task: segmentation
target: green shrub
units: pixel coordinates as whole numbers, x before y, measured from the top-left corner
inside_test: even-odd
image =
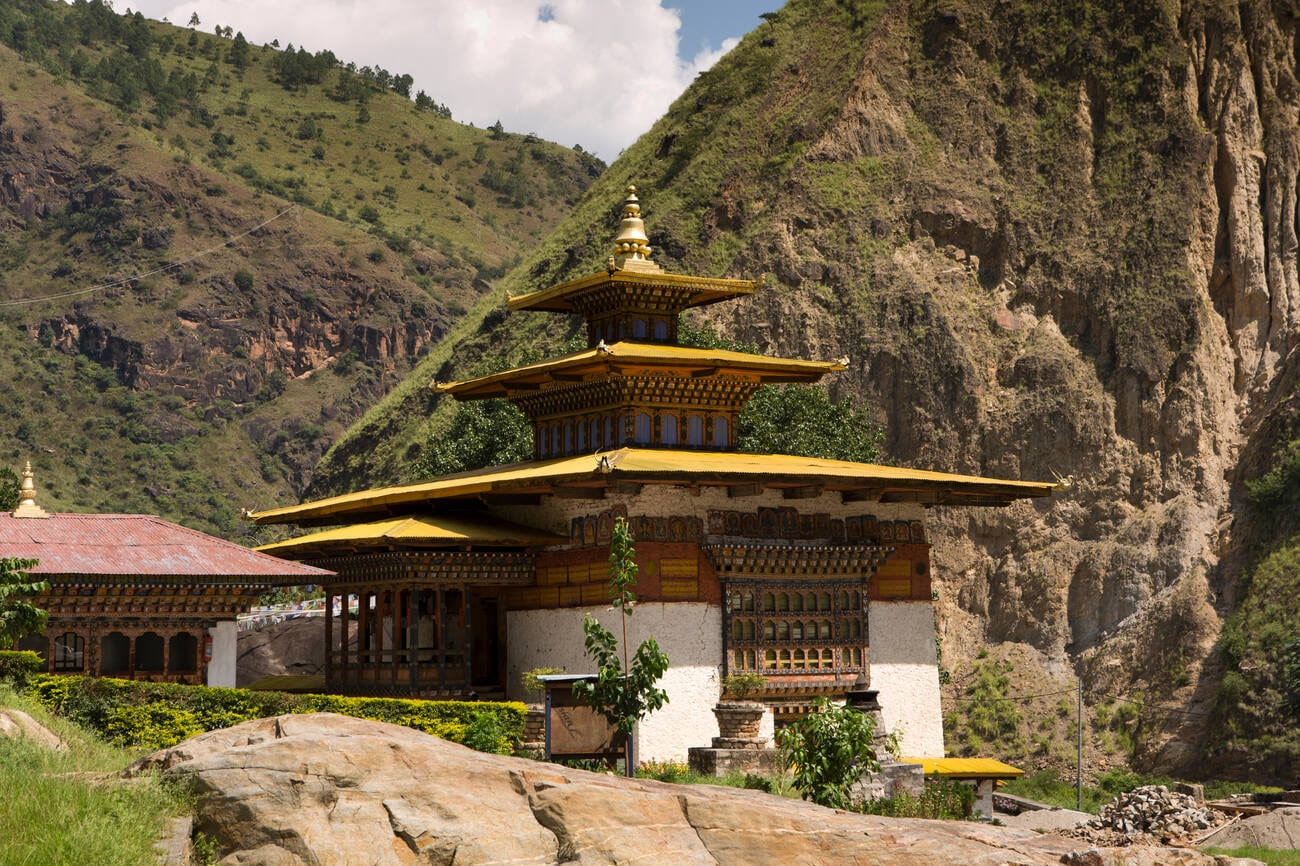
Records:
[[[954,780],[942,780],[925,783],[922,793],[917,795],[906,792],[867,801],[862,805],[862,811],[869,814],[897,817],[955,820],[965,820],[971,818],[977,797],[976,792],[972,786]]]
[[[24,688],[30,678],[45,667],[45,663],[41,658],[38,653],[30,651],[0,650],[0,681],[9,681],[18,689]]]
[[[77,677],[41,675],[32,677],[26,692],[53,712],[94,730],[113,744],[155,749],[168,747],[198,733],[232,726],[248,720],[293,713],[328,712],[409,727],[483,751],[505,754],[521,739],[526,711],[522,704],[351,697],[332,695],[295,695],[279,692]]]
[[[874,721],[872,716],[847,707],[833,705],[826,698],[816,698],[809,714],[777,732],[776,739],[782,766],[793,770],[794,784],[804,798],[830,808],[847,809],[852,805],[852,787],[865,773],[879,771],[879,765],[873,745]]]

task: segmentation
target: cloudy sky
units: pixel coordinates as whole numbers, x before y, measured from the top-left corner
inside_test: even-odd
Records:
[[[780,8],[782,0],[394,0],[136,0],[129,7],[149,17],[183,25],[197,12],[201,30],[211,33],[215,26],[230,26],[258,45],[275,39],[313,50],[329,49],[343,60],[413,75],[413,93],[421,89],[451,109],[455,119],[483,127],[500,120],[509,131],[534,133],[566,145],[578,144],[610,162],[650,126],[701,70],[708,68],[759,22],[758,14]],[[129,3],[119,0],[117,8],[124,11]]]

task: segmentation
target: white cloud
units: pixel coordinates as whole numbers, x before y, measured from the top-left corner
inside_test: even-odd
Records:
[[[415,86],[449,107],[456,119],[483,127],[500,120],[509,131],[531,132],[566,145],[580,144],[610,162],[652,124],[700,71],[705,70],[739,41],[728,38],[718,50],[701,52],[688,63],[678,58],[680,23],[678,12],[644,0],[472,0],[468,2],[401,0],[284,0],[142,0],[131,7],[149,16],[184,25],[196,11],[207,33],[218,25],[233,27],[255,44],[277,39],[313,50],[330,49],[343,60],[413,75]]]

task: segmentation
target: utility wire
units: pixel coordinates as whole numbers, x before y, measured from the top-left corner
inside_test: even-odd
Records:
[[[232,245],[236,242],[294,211],[298,210],[299,206],[295,204],[260,223],[236,235],[229,237],[220,244],[195,254],[186,259],[168,264],[150,271],[117,279],[87,288],[62,292],[40,297],[15,299],[6,301],[0,301],[0,307],[10,307],[38,303],[65,298],[87,295],[104,290],[124,285],[153,275],[170,271],[212,254]]]
[[[1145,703],[1120,696],[1103,694],[1093,696],[1105,699],[1109,699],[1116,702],[1132,705],[1144,710],[1156,710],[1175,713],[1193,717],[1209,717],[1213,713],[1202,711],[1189,710],[1169,705]],[[956,702],[978,703],[982,702],[1005,701],[1018,702],[1075,693],[1074,688],[1065,690],[1036,694],[1015,696],[1011,695],[974,698],[970,697],[954,697],[949,700]]]

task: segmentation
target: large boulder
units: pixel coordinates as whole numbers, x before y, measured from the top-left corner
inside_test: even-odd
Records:
[[[657,863],[756,866],[797,863],[995,866],[999,864],[1059,864],[1077,843],[1060,837],[972,823],[890,819],[839,812],[754,791],[630,780],[516,758],[487,755],[402,727],[325,713],[257,720],[199,736],[139,761],[131,772],[154,769],[185,780],[195,795],[195,830],[215,839],[223,864],[286,866],[449,864]],[[1215,858],[1184,850],[1154,848],[1142,863],[1213,866]],[[1116,852],[1096,851],[1089,864],[1127,863]]]

